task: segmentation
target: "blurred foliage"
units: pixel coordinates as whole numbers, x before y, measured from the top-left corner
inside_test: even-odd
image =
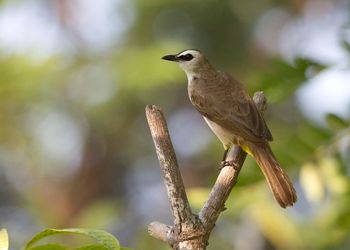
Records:
[[[169,249],[164,244],[148,236],[146,227],[151,220],[171,221],[170,212],[151,139],[144,115],[144,105],[155,104],[162,107],[168,119],[171,135],[181,146],[175,145],[184,180],[189,189],[189,199],[196,212],[200,209],[217,175],[218,163],[222,154],[222,147],[190,104],[187,94],[186,77],[177,66],[159,60],[163,55],[189,48],[201,49],[215,66],[230,72],[245,83],[250,94],[263,89],[269,103],[265,116],[275,140],[271,145],[276,155],[296,185],[299,201],[292,209],[281,210],[273,199],[263,178],[254,161],[248,158],[227,204],[227,209],[220,218],[210,240],[209,249],[348,249],[350,245],[350,195],[349,191],[350,155],[350,118],[331,113],[326,116],[324,123],[310,119],[296,99],[297,92],[310,80],[335,66],[300,54],[287,59],[278,49],[270,53],[259,44],[257,35],[261,22],[277,11],[286,20],[275,33],[263,32],[263,39],[279,40],[278,35],[291,24],[304,21],[303,16],[312,1],[282,1],[276,0],[242,1],[128,0],[105,0],[88,10],[91,4],[80,0],[23,1],[0,1],[0,182],[0,223],[10,231],[11,245],[16,249],[23,245],[36,232],[45,228],[85,227],[102,229],[117,235],[122,244],[138,249]],[[120,23],[110,19],[94,30],[90,24],[100,23],[105,16],[101,15],[95,20],[89,11],[99,11],[106,2],[111,2],[113,16],[122,19]],[[344,26],[344,30],[338,34],[341,47],[349,51],[348,27]],[[106,27],[110,34],[122,29],[107,46],[99,48]],[[20,29],[15,24],[16,16],[25,16],[34,9],[34,13]],[[32,25],[30,18],[42,18],[39,23],[50,25],[41,33]],[[6,45],[5,35],[20,33],[20,43]],[[330,1],[328,5],[314,11],[326,14],[332,12],[326,6],[342,6],[342,1]],[[25,47],[32,42],[33,30],[41,36],[36,41],[39,50]],[[45,54],[45,44],[54,39],[58,47]],[[180,154],[194,144],[198,144],[190,154]],[[350,53],[339,64],[348,66]],[[12,16],[11,22],[3,24],[7,16]],[[9,24],[13,25],[8,33],[4,32]],[[59,33],[54,38],[50,35],[53,30]],[[275,28],[275,22],[267,26]]]
[[[292,66],[291,64],[280,59],[273,60],[269,66],[268,72],[264,71],[253,73],[251,78],[253,78],[248,80],[256,84],[251,87],[255,91],[263,90],[268,97],[270,103],[274,103],[282,100],[287,98],[301,85],[308,79],[308,72],[312,71],[314,75],[321,70],[325,68],[325,66],[321,64],[314,61],[303,58],[296,58]]]
[[[8,234],[6,229],[1,229],[0,232],[0,249],[3,250],[8,250],[9,244]]]

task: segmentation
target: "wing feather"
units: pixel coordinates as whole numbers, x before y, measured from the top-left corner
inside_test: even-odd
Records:
[[[191,101],[198,111],[204,116],[228,130],[233,132],[236,135],[250,141],[255,141],[272,140],[272,136],[263,118],[252,99],[247,93],[241,84],[226,73],[220,73],[222,77],[221,79],[211,79],[215,81],[211,83],[205,82],[201,87],[199,91],[195,88],[191,91],[190,96]]]

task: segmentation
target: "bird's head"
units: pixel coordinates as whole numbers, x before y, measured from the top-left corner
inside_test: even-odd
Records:
[[[199,73],[203,70],[205,70],[209,68],[207,67],[211,67],[207,59],[199,50],[189,49],[181,52],[175,55],[166,55],[161,58],[165,60],[177,62],[181,68],[185,71],[188,76],[194,74]]]

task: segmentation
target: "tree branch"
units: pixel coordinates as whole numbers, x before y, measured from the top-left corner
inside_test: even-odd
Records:
[[[193,214],[189,205],[183,182],[167,127],[166,121],[160,109],[153,105],[146,106],[146,115],[151,132],[167,191],[174,219],[174,226],[165,225],[159,222],[152,222],[149,226],[148,230],[150,235],[169,244],[174,249],[206,249],[207,244],[211,232],[221,212],[225,210],[225,203],[234,185],[236,184],[239,173],[246,157],[246,153],[238,146],[233,146],[230,151],[227,157],[228,161],[233,162],[232,166],[223,167],[209,195],[208,199],[203,207],[200,211],[198,216]],[[253,98],[259,110],[262,112],[266,109],[266,99],[262,92],[256,92]]]

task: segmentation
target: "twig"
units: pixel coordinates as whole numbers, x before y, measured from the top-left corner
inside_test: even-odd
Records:
[[[171,245],[173,249],[194,249],[198,250],[205,249],[211,232],[220,214],[225,208],[225,203],[233,187],[237,181],[238,175],[246,157],[246,153],[238,146],[233,146],[228,155],[227,160],[233,163],[234,166],[227,166],[222,169],[209,195],[208,199],[203,207],[199,212],[199,216],[192,214],[188,201],[176,158],[167,127],[166,121],[160,109],[155,106],[151,105],[146,107],[146,114],[160,165],[167,190],[168,197],[170,202],[174,219],[174,226],[165,225],[159,222],[152,222],[149,226],[148,230],[150,235]],[[254,101],[261,112],[265,110],[266,106],[266,99],[262,92],[257,92],[254,96]]]

